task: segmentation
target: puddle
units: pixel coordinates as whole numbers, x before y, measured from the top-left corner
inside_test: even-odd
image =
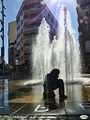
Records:
[[[90,103],[81,103],[83,104],[79,104],[82,109],[90,109]]]

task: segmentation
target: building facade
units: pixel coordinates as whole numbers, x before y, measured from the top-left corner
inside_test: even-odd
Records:
[[[9,65],[14,65],[15,64],[14,53],[15,49],[14,51],[14,45],[16,38],[16,21],[12,21],[14,22],[10,22],[8,25],[8,41],[9,47],[8,51],[9,49],[8,53],[8,57]]]
[[[79,26],[78,31],[79,29],[79,37],[80,45],[81,57],[82,71],[82,72],[86,72],[87,67],[90,65],[90,0],[77,0],[78,5],[77,8],[78,18]]]
[[[53,37],[56,33],[57,31],[57,25],[58,25],[57,21],[53,15],[50,11],[45,3],[41,0],[24,0],[16,17],[17,29],[17,38],[15,44],[16,53],[15,54],[15,60],[16,60],[18,64],[22,65],[23,64],[31,65],[32,63],[31,64],[32,59],[31,61],[32,51],[32,43],[38,33],[38,29],[40,25],[43,18],[45,18],[47,22],[50,26],[50,37],[51,41]]]

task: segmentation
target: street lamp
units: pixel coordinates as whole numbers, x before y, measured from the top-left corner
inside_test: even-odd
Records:
[[[4,44],[4,16],[5,18],[4,10],[6,9],[4,5],[4,0],[1,0],[2,8],[1,15],[2,13],[2,19],[0,19],[1,27],[2,25],[0,32],[2,33],[1,36],[2,42],[1,53],[2,63],[3,67],[2,72],[3,70],[3,77],[4,75],[4,49],[5,51]]]

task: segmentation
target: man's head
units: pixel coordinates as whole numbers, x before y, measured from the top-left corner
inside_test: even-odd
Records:
[[[55,78],[58,78],[58,76],[60,72],[60,70],[56,68],[54,69],[50,72],[50,75]]]

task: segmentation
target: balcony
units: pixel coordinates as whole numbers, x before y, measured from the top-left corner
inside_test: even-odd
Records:
[[[24,49],[24,53],[30,53],[30,47],[25,47]]]
[[[19,56],[20,52],[20,50],[16,50],[14,53],[16,58],[16,56]]]
[[[35,26],[35,27],[24,29],[24,35],[26,33],[27,34],[31,34],[36,33],[37,35],[38,31],[38,27]]]
[[[77,0],[78,4],[83,5],[85,5],[90,4],[90,0]]]

